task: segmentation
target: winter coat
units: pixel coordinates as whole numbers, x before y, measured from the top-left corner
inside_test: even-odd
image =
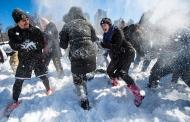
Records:
[[[114,30],[112,34],[111,40],[112,41],[108,43],[104,43],[103,41],[102,46],[104,48],[110,49],[111,57],[112,60],[119,60],[123,58],[124,57],[128,58],[125,56],[133,55],[135,52],[133,46],[129,43],[131,42],[126,41],[125,37],[124,36],[123,31],[117,27],[114,27]]]
[[[70,45],[69,57],[71,62],[71,72],[75,74],[83,74],[91,72],[95,70],[96,68],[96,57],[95,42],[97,38],[95,32],[95,31],[92,26],[81,16],[79,15],[73,17],[75,18],[70,18],[68,17],[72,17],[67,15],[66,23],[63,27],[62,31],[60,33],[60,44],[61,48],[65,49],[69,47],[67,46]],[[74,14],[77,14],[75,11]],[[69,22],[67,21],[70,20]]]
[[[131,24],[133,25],[127,26],[123,29],[123,30],[126,40],[130,42],[135,49],[137,54],[142,57],[143,55],[144,57],[144,52],[142,47],[143,45],[143,40],[142,40],[140,31],[138,31],[139,26],[137,25]]]
[[[34,62],[37,62],[44,59],[43,58],[42,50],[45,46],[45,42],[44,40],[43,33],[37,28],[30,25],[29,29],[22,29],[18,26],[12,28],[8,30],[9,42],[10,47],[14,50],[17,51],[18,51],[18,55],[19,63],[23,64],[24,65],[29,65]],[[36,45],[36,49],[34,50],[29,51],[25,49],[22,48],[23,43],[24,44],[31,43],[29,42],[34,42]]]
[[[60,58],[62,56],[61,51],[61,49],[59,45],[59,38],[58,31],[55,24],[51,22],[46,26],[46,27],[44,31],[45,36],[45,40],[46,39],[48,43],[48,47],[49,53],[52,53],[52,57],[56,58]]]

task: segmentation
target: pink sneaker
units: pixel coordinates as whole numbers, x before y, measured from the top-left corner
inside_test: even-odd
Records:
[[[134,104],[138,107],[140,106],[145,96],[145,92],[142,90],[140,90],[136,84],[130,84],[132,85],[128,85],[129,90],[132,92],[135,98],[134,100]]]
[[[116,86],[119,85],[117,78],[113,78],[111,81],[112,86]]]
[[[13,110],[18,107],[18,106],[21,102],[22,101],[19,101],[11,103],[8,107],[9,110]]]
[[[135,103],[136,107],[139,107],[141,104],[144,98],[144,96],[138,95],[140,96],[135,96],[134,105]]]
[[[51,89],[49,89],[46,93],[47,97],[48,96],[53,94],[53,90]]]

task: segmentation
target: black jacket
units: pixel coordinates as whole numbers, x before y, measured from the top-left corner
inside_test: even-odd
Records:
[[[119,59],[127,56],[128,55],[133,55],[135,52],[133,46],[129,43],[131,42],[126,41],[126,39],[125,38],[122,30],[116,27],[115,26],[115,30],[113,32],[111,42],[106,44],[104,42],[102,45],[103,48],[107,48],[110,49],[111,54],[111,58],[114,59]]]
[[[43,33],[37,28],[30,25],[29,29],[25,29],[25,30],[22,29],[17,26],[8,30],[9,42],[10,47],[14,50],[18,51],[18,54],[19,62],[24,63],[28,63],[26,64],[33,62],[35,60],[41,60],[43,59],[42,50],[45,46],[45,42],[44,40]],[[26,49],[22,49],[21,45],[27,42],[31,42],[33,41],[36,45],[36,50],[27,51]]]
[[[137,29],[140,27],[137,25],[133,24],[129,26],[126,26],[123,30],[126,40],[130,42],[135,49],[138,55],[140,56],[144,56],[144,52],[142,47],[143,45],[143,40],[142,40],[140,31],[139,30],[141,29]]]
[[[82,19],[73,19],[69,22],[65,24],[61,32],[60,33],[60,44],[61,48],[65,49],[69,47],[67,46],[70,45],[69,57],[71,62],[71,69],[72,73],[79,74],[83,74],[91,72],[96,69],[96,57],[95,42],[97,38],[95,32],[95,31],[93,28],[85,19],[81,18]]]
[[[61,51],[61,49],[59,45],[59,38],[58,31],[55,24],[51,22],[46,26],[44,33],[45,35],[45,39],[47,40],[48,44],[48,49],[51,54],[52,52],[52,56],[54,57],[56,57],[60,58],[62,56]]]

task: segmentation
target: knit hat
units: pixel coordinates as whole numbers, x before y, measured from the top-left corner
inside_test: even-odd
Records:
[[[111,26],[112,24],[111,19],[109,18],[102,18],[101,23],[100,21],[100,25],[105,24],[107,24]]]
[[[22,10],[18,8],[17,8],[13,10],[12,15],[13,18],[16,23],[17,23],[21,20],[29,17],[28,16],[23,10]]]

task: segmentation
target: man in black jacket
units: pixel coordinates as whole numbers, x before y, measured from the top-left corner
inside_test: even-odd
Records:
[[[60,44],[61,48],[65,49],[69,47],[67,46],[70,45],[69,56],[71,63],[71,71],[73,74],[73,79],[77,92],[81,99],[81,107],[86,110],[90,109],[89,108],[89,102],[87,96],[86,75],[86,74],[95,70],[96,68],[96,54],[95,43],[94,43],[97,39],[94,28],[93,29],[92,25],[87,22],[81,9],[81,8],[76,7],[72,7],[69,11],[69,13],[64,16],[64,20],[66,24],[64,25],[62,30],[60,33]]]
[[[61,58],[62,54],[61,53],[61,49],[59,45],[58,31],[55,24],[54,23],[47,20],[46,18],[42,17],[40,19],[40,26],[44,33],[45,40],[47,40],[48,44],[48,53],[45,57],[45,62],[47,67],[48,66],[52,58],[55,67],[58,74],[58,78],[59,76],[60,78],[64,76],[63,69],[61,62]]]
[[[42,49],[46,47],[42,32],[37,28],[34,27],[29,24],[29,20],[27,14],[23,11],[19,9],[14,9],[12,13],[12,16],[14,20],[17,24],[16,26],[8,30],[8,35],[10,40],[9,43],[10,47],[14,50],[18,51],[18,55],[19,63],[15,76],[16,80],[13,87],[13,97],[14,103],[10,106],[14,108],[16,104],[17,106],[19,96],[21,92],[23,81],[31,78],[32,71],[34,70],[36,76],[40,78],[42,80],[45,87],[48,95],[52,93],[52,92],[49,85],[49,81],[47,75],[47,69],[43,58]]]
[[[102,47],[110,50],[109,53],[110,53],[111,61],[108,67],[107,68],[107,72],[113,83],[116,79],[120,77],[126,82],[128,87],[135,97],[135,98],[134,102],[137,107],[141,104],[144,97],[145,96],[141,95],[140,90],[136,84],[135,83],[133,79],[129,76],[128,71],[132,62],[133,62],[135,55],[135,51],[132,45],[127,41],[126,41],[122,30],[115,26],[113,26],[111,20],[108,18],[103,18],[100,23],[101,26],[104,32],[103,38],[103,42],[101,42]]]

